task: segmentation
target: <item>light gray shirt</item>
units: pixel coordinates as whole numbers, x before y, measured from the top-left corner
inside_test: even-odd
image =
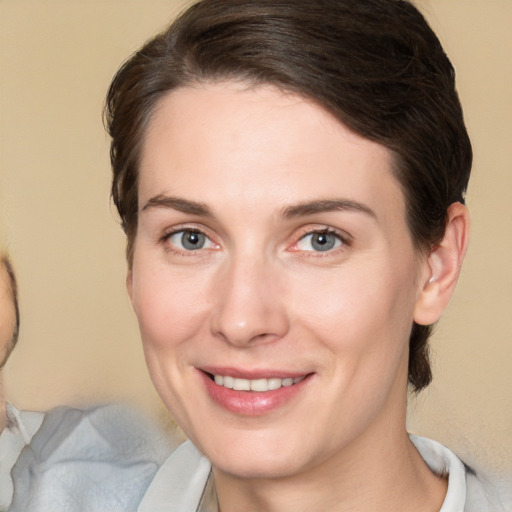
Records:
[[[13,494],[13,484],[11,476],[11,471],[24,447],[29,444],[33,436],[39,429],[44,418],[44,413],[40,412],[20,411],[10,404],[6,404],[7,423],[6,427],[0,435],[0,512],[3,512],[7,510],[11,502]]]

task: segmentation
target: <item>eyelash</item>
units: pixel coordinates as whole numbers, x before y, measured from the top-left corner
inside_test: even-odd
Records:
[[[321,228],[305,230],[289,250],[293,252],[304,252],[306,257],[326,257],[335,254],[344,249],[351,246],[351,238],[346,234],[342,235],[339,231],[332,228],[324,227]],[[295,247],[308,236],[314,236],[315,234],[320,235],[333,235],[340,244],[336,247],[331,248],[324,251],[306,250],[302,250]]]
[[[203,247],[198,248],[200,249],[192,250],[180,249],[170,242],[170,238],[181,233],[183,234],[182,236],[187,233],[190,234],[194,234],[195,233],[204,236],[212,245],[218,246],[218,244],[215,244],[207,234],[201,229],[184,226],[182,226],[164,234],[159,241],[164,245],[166,251],[175,253],[179,255],[188,256],[196,256],[201,253],[204,253]]]
[[[325,257],[351,246],[351,239],[347,234],[342,234],[338,231],[334,229],[326,227],[305,230],[296,240],[288,251],[293,252],[299,252],[304,253],[306,257]],[[165,233],[159,240],[167,251],[177,253],[178,255],[191,256],[196,256],[204,252],[203,247],[195,250],[180,249],[170,242],[171,237],[175,235],[188,233],[191,234],[196,233],[203,236],[212,244],[216,246],[215,248],[219,247],[203,230],[193,227],[182,226]],[[315,234],[322,235],[330,235],[334,236],[339,244],[338,246],[321,251],[298,249],[297,245],[302,241],[309,236],[314,236]],[[213,248],[210,247],[205,250]]]

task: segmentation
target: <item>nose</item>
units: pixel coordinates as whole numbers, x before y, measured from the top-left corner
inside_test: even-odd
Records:
[[[267,262],[252,257],[230,262],[217,277],[214,292],[214,304],[211,319],[211,328],[214,335],[222,338],[233,346],[242,347],[248,347],[257,344],[272,342],[284,336],[288,330],[289,326],[288,318],[283,298],[282,291],[279,286],[280,281],[277,269]]]

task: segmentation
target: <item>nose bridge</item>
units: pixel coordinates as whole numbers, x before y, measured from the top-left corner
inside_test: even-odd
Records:
[[[258,342],[268,342],[283,336],[288,327],[287,316],[278,291],[279,274],[276,264],[269,261],[260,253],[259,255],[238,254],[230,257],[218,278],[216,285],[216,299],[212,319],[212,329],[215,335],[219,335],[233,345],[244,346]]]

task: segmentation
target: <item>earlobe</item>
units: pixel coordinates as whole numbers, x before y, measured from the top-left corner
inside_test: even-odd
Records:
[[[459,203],[453,203],[448,210],[448,218],[445,233],[443,239],[432,251],[428,257],[427,262],[428,273],[415,305],[414,320],[419,325],[430,325],[438,321],[449,302],[455,289],[469,241],[469,214],[467,208]]]

